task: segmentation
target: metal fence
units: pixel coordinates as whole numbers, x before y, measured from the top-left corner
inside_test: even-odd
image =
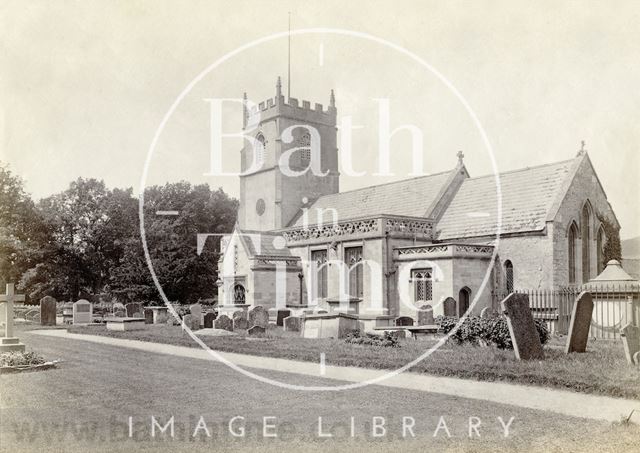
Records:
[[[604,285],[589,289],[592,295],[594,306],[590,332],[590,336],[599,339],[620,339],[620,329],[629,323],[639,326],[640,318],[640,287],[621,284],[619,285]],[[577,297],[583,290],[579,286],[560,289],[549,290],[541,289],[518,289],[514,292],[528,295],[531,312],[535,319],[542,319],[546,321],[551,332],[567,335],[573,306]],[[494,291],[492,295],[494,307],[499,307],[501,301],[509,294]]]

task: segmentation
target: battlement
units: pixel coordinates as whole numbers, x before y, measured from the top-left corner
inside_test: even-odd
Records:
[[[332,89],[331,93],[329,105],[325,110],[322,103],[316,103],[311,108],[311,102],[306,100],[302,100],[302,105],[297,98],[290,97],[287,101],[282,94],[280,77],[278,79],[276,90],[276,96],[254,105],[248,110],[245,105],[243,128],[249,123],[254,123],[253,115],[261,115],[257,122],[262,122],[275,116],[286,116],[294,118],[299,118],[304,121],[332,126],[336,125],[337,110],[335,106],[335,97]],[[244,99],[246,99],[246,92]]]

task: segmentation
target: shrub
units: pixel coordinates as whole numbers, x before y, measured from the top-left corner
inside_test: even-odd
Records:
[[[506,319],[504,317],[486,318],[472,316],[465,319],[460,327],[450,338],[458,343],[464,343],[479,344],[483,342],[488,344],[492,344],[501,349],[513,349],[512,343]],[[452,317],[437,316],[436,320],[445,334],[450,332],[458,322],[458,318]],[[547,342],[549,335],[546,324],[541,320],[535,320],[536,329],[543,345]]]
[[[398,333],[396,332],[390,333],[385,331],[382,336],[370,333],[365,333],[363,337],[362,333],[358,330],[352,330],[344,339],[344,343],[386,347],[400,347],[398,339]]]
[[[40,356],[33,352],[17,352],[12,352],[0,353],[0,366],[19,366],[38,365],[46,362],[41,356]]]

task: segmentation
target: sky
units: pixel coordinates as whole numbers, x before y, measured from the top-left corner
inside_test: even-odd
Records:
[[[399,50],[363,37],[328,32],[293,34],[291,44],[291,95],[327,106],[331,89],[335,90],[339,118],[350,116],[360,128],[353,132],[353,167],[367,173],[360,177],[343,175],[340,188],[345,190],[408,177],[411,161],[409,133],[402,131],[392,137],[392,176],[373,176],[377,169],[379,116],[377,99],[389,99],[392,128],[411,123],[422,130],[426,174],[447,170],[457,164],[456,152],[463,150],[468,171],[475,176],[502,171],[574,158],[583,141],[622,227],[622,239],[640,235],[639,183],[640,82],[640,6],[635,2],[556,2],[485,1],[463,2],[390,1],[386,2],[212,1],[29,2],[5,0],[0,6],[0,160],[25,180],[26,189],[37,199],[63,190],[79,176],[103,179],[110,187],[132,187],[138,192],[148,158],[146,185],[186,179],[194,183],[206,182],[238,196],[237,177],[206,175],[210,162],[210,98],[241,98],[243,91],[256,103],[274,96],[277,76],[287,85],[287,37],[268,40],[235,55],[207,73],[186,93],[185,88],[215,61],[249,42],[286,31],[289,11],[293,30],[331,28],[371,35],[411,53],[429,64],[442,78]],[[241,139],[227,139],[224,145],[224,166],[231,171],[238,167]],[[224,131],[237,131],[241,124],[241,111],[229,102],[221,119]],[[184,91],[184,96],[166,122],[151,156],[149,146],[171,106]],[[475,115],[491,146],[490,152],[470,111]]]

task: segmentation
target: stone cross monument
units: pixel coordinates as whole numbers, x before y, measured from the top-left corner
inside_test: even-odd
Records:
[[[0,340],[0,352],[16,351],[21,352],[25,351],[25,345],[19,342],[18,338],[13,336],[13,316],[14,312],[13,305],[15,301],[24,301],[25,299],[24,295],[18,295],[14,293],[14,284],[9,282],[6,286],[6,292],[7,293],[0,295],[0,303],[6,303],[5,318],[5,331],[4,336]]]

